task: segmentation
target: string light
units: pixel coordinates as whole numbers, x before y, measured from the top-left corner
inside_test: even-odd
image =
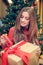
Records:
[[[12,0],[8,0],[9,3],[12,4]]]

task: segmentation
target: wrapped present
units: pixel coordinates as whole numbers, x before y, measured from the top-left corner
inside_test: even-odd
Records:
[[[30,53],[36,53],[36,50],[37,52],[39,48],[40,50],[39,46],[33,44],[28,42],[25,43],[27,44],[22,45],[20,48],[20,50]]]
[[[9,65],[23,65],[23,62],[21,58],[13,54],[9,55],[8,56],[8,61]]]
[[[13,54],[12,54],[8,56],[8,64],[11,65],[25,65],[23,62],[23,60],[19,57]],[[29,58],[28,59],[28,64],[27,65],[39,65],[38,57],[34,54]]]
[[[28,60],[28,64],[27,65],[39,65],[39,60],[38,60],[38,56],[36,55],[37,50],[40,49],[39,46],[36,45],[34,45],[28,42],[25,42],[25,44],[19,46],[19,49],[25,53],[23,57],[25,56],[26,53],[28,53],[27,55],[27,58],[26,59]],[[19,56],[18,55],[10,54],[10,55],[8,55],[8,63],[9,65],[25,65],[22,58]],[[19,45],[19,43],[18,44],[13,45],[14,48],[16,45]],[[19,52],[18,52],[19,53]],[[30,53],[30,54],[29,53]],[[29,54],[29,55],[28,55]]]

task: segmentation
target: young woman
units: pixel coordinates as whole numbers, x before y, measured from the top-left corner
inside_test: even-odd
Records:
[[[38,29],[37,24],[36,15],[34,9],[33,9],[30,7],[24,7],[19,13],[16,20],[15,25],[14,27],[10,28],[8,35],[9,40],[14,43],[20,42],[20,41],[24,40],[30,42],[34,44],[34,43],[37,44],[38,44],[38,38],[37,40],[38,36]],[[3,37],[3,36],[4,35],[0,36]],[[8,42],[7,41],[7,43],[8,43]]]
[[[1,37],[3,37],[6,38],[7,42],[5,44],[8,44],[7,42],[8,42],[10,43],[13,42],[13,43],[17,43],[23,40],[27,41],[27,42],[30,42],[34,44],[35,43],[35,44],[38,44],[38,39],[37,38],[38,38],[38,27],[37,27],[37,20],[36,20],[36,15],[34,11],[31,7],[25,7],[23,8],[18,15],[15,23],[15,26],[14,27],[10,28],[10,30],[9,30],[8,38],[3,35]],[[41,52],[39,48],[38,51],[36,53],[39,57],[40,53]],[[10,40],[11,42],[8,41]],[[13,44],[12,45],[13,45]],[[4,45],[5,46],[5,45]],[[6,46],[7,46],[7,45]],[[10,45],[11,46],[11,45]]]

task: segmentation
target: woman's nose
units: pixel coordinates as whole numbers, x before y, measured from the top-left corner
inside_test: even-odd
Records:
[[[22,21],[25,21],[25,18],[23,18]]]

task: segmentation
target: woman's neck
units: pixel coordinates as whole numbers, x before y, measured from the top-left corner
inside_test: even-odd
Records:
[[[29,26],[23,27],[21,25],[21,30],[29,30]]]

